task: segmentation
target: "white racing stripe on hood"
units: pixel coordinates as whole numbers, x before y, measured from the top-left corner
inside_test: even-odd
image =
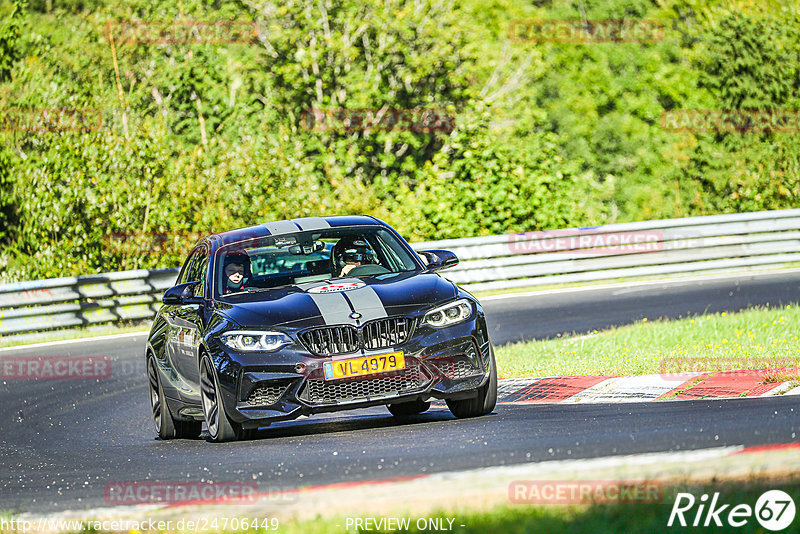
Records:
[[[375,319],[387,317],[386,310],[380,298],[373,288],[369,286],[366,286],[361,288],[349,291],[343,294],[352,303],[354,310],[362,315],[361,320],[362,323]]]
[[[367,321],[387,317],[386,309],[375,290],[368,285],[360,288],[346,291],[329,293],[308,293],[308,289],[332,285],[331,281],[301,283],[297,286],[307,292],[319,309],[326,324],[350,324],[355,325],[356,321],[349,316],[353,309],[362,315],[360,319],[361,324]],[[363,283],[363,280],[356,278],[345,278],[334,282],[340,284]],[[352,304],[352,310],[348,301]]]
[[[333,293],[321,293],[317,294],[311,293],[307,293],[312,299],[320,311],[326,325],[343,324],[355,325],[356,321],[350,317],[352,311],[347,301],[341,292]]]

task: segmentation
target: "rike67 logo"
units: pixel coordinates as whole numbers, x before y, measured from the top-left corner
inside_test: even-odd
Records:
[[[705,527],[714,526],[718,527],[727,526],[737,528],[745,526],[752,521],[753,517],[765,529],[772,531],[780,531],[791,525],[794,520],[796,512],[795,504],[791,496],[780,490],[768,490],[758,498],[754,508],[746,504],[738,504],[733,506],[729,503],[724,503],[719,502],[720,493],[715,492],[709,501],[709,494],[703,494],[698,501],[691,493],[678,493],[670,514],[667,526],[682,526]]]

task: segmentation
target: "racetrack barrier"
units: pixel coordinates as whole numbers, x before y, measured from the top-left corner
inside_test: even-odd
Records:
[[[721,215],[618,224],[576,229],[545,231],[419,243],[414,244],[415,249],[439,248],[453,251],[462,262],[444,273],[446,277],[471,291],[485,291],[529,287],[541,285],[651,276],[759,270],[785,267],[800,260],[800,209]]]
[[[443,272],[444,276],[472,292],[533,287],[543,285],[647,277],[657,277],[784,268],[800,261],[800,209],[661,220],[590,227],[413,243],[414,250],[445,249],[453,251],[460,259],[459,265]],[[4,336],[105,323],[151,319],[158,308],[164,291],[175,283],[178,268],[158,270],[139,270],[15,283],[0,285],[0,336]]]
[[[136,270],[85,276],[60,278],[0,285],[0,336],[123,321],[132,321],[152,318],[159,307],[164,291],[174,285],[178,272],[177,268],[160,270]]]

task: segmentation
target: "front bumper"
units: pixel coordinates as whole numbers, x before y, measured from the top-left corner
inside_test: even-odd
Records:
[[[233,352],[219,342],[212,357],[217,364],[223,404],[228,417],[248,428],[265,426],[271,422],[294,419],[300,416],[418,400],[472,398],[489,377],[490,350],[484,319],[481,315],[472,320],[443,329],[419,328],[406,343],[398,347],[326,357],[312,355],[300,342],[270,354],[245,354]],[[404,351],[406,369],[351,378],[324,380],[322,363],[398,351]],[[306,367],[302,373],[295,370],[298,363]]]

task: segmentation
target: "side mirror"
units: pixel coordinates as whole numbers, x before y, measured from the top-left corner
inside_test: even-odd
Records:
[[[194,295],[194,289],[200,282],[196,281],[194,282],[189,282],[177,285],[168,289],[164,294],[162,298],[162,303],[170,305],[199,304],[203,302],[202,297],[198,297]]]
[[[426,270],[433,272],[453,267],[459,263],[457,256],[453,252],[446,250],[425,250],[418,253],[425,257],[427,263]]]

